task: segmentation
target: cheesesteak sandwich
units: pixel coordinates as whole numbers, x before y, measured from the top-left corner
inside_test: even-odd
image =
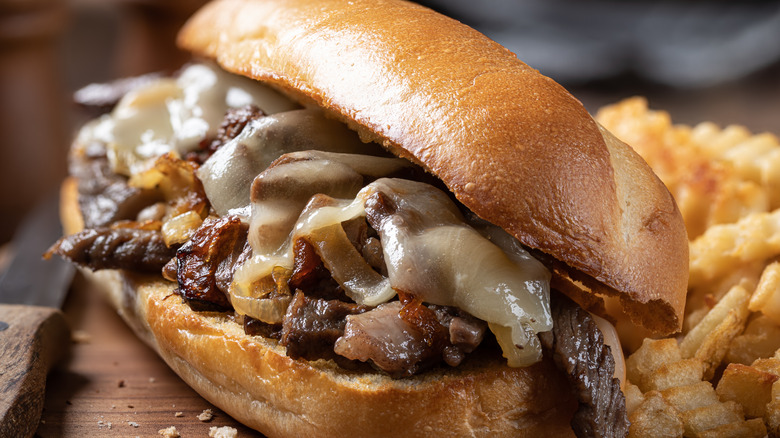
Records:
[[[662,335],[680,330],[688,274],[688,244],[682,219],[670,194],[639,156],[595,122],[579,102],[560,87],[478,32],[421,6],[396,0],[318,1],[223,0],[206,5],[180,32],[179,44],[200,59],[172,77],[149,80],[127,92],[110,111],[81,129],[71,150],[71,176],[62,187],[63,220],[67,234],[51,250],[86,268],[85,273],[104,287],[126,322],[194,389],[230,415],[269,436],[537,436],[541,434],[618,437],[628,432],[621,382],[622,355],[613,324],[632,324]]]

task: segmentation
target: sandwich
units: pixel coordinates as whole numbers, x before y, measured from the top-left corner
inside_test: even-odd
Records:
[[[122,317],[194,390],[235,418],[268,436],[617,436],[629,433],[621,384],[625,380],[616,326],[666,335],[680,331],[688,276],[688,241],[681,215],[669,191],[635,152],[598,124],[571,94],[477,31],[424,7],[399,0],[221,0],[205,5],[181,30],[177,43],[196,58],[173,78],[157,78],[129,90],[108,113],[86,124],[75,138],[70,157],[71,174],[62,188],[62,218],[66,234],[50,251],[71,260],[104,289]]]

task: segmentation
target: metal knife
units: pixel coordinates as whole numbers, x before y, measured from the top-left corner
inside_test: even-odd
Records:
[[[43,260],[42,255],[62,234],[59,219],[57,198],[46,200],[28,215],[14,236],[10,249],[14,256],[0,279],[0,436],[32,437],[40,420],[44,401],[46,376],[53,365],[64,356],[70,343],[69,328],[60,310],[74,274],[74,269],[72,265],[58,258]]]

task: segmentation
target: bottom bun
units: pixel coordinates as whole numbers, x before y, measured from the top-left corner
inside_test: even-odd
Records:
[[[527,368],[510,368],[499,354],[473,354],[457,368],[438,368],[410,378],[394,379],[380,373],[361,373],[345,370],[329,360],[308,361],[289,358],[276,340],[245,334],[242,326],[231,313],[193,312],[175,292],[175,284],[159,278],[106,270],[96,272],[84,271],[87,278],[104,291],[114,307],[140,338],[150,345],[179,376],[207,400],[237,420],[271,437],[294,436],[320,437],[367,436],[383,437],[446,436],[573,436],[569,423],[577,406],[565,378],[548,359]],[[67,215],[77,213],[78,209],[64,208]],[[63,217],[64,224],[74,222]]]

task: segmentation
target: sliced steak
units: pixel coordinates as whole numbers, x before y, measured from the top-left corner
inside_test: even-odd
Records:
[[[214,139],[204,139],[199,146],[199,150],[189,153],[186,158],[191,161],[201,164],[207,160],[210,156],[226,143],[236,137],[250,121],[266,116],[260,108],[255,105],[247,105],[240,108],[229,108],[220,126]]]
[[[228,259],[237,260],[245,247],[246,229],[238,216],[226,216],[218,219],[206,220],[189,241],[184,244],[176,253],[177,265],[176,275],[179,286],[178,292],[194,310],[228,310],[232,307],[227,297],[220,287],[217,276],[220,268],[234,271],[234,266],[227,266],[222,263]]]
[[[159,231],[130,228],[95,228],[82,231],[62,238],[54,245],[50,251],[68,259],[79,265],[93,270],[110,269],[122,269],[131,271],[151,273],[160,273],[163,267],[176,253],[176,248],[167,248]]]
[[[294,358],[303,358],[309,360],[334,358],[334,344],[338,338],[342,336],[348,315],[356,315],[368,311],[369,307],[341,301],[306,297],[301,291],[297,291],[289,305],[283,320],[281,336],[281,344],[287,348],[287,355]]]
[[[624,395],[621,391],[619,380],[613,377],[614,371],[614,360],[609,346],[605,345],[603,336],[590,314],[561,293],[555,293],[552,302],[553,330],[539,335],[545,349],[551,352],[556,365],[566,373],[581,405],[572,419],[572,427],[577,437],[624,437],[628,435],[629,426]]]
[[[156,191],[135,188],[128,186],[126,177],[114,173],[111,169],[103,145],[94,144],[87,147],[83,156],[72,157],[70,163],[70,173],[78,178],[79,206],[83,216],[85,228],[95,228],[107,226],[119,220],[134,220],[141,210],[162,200],[160,196]]]

